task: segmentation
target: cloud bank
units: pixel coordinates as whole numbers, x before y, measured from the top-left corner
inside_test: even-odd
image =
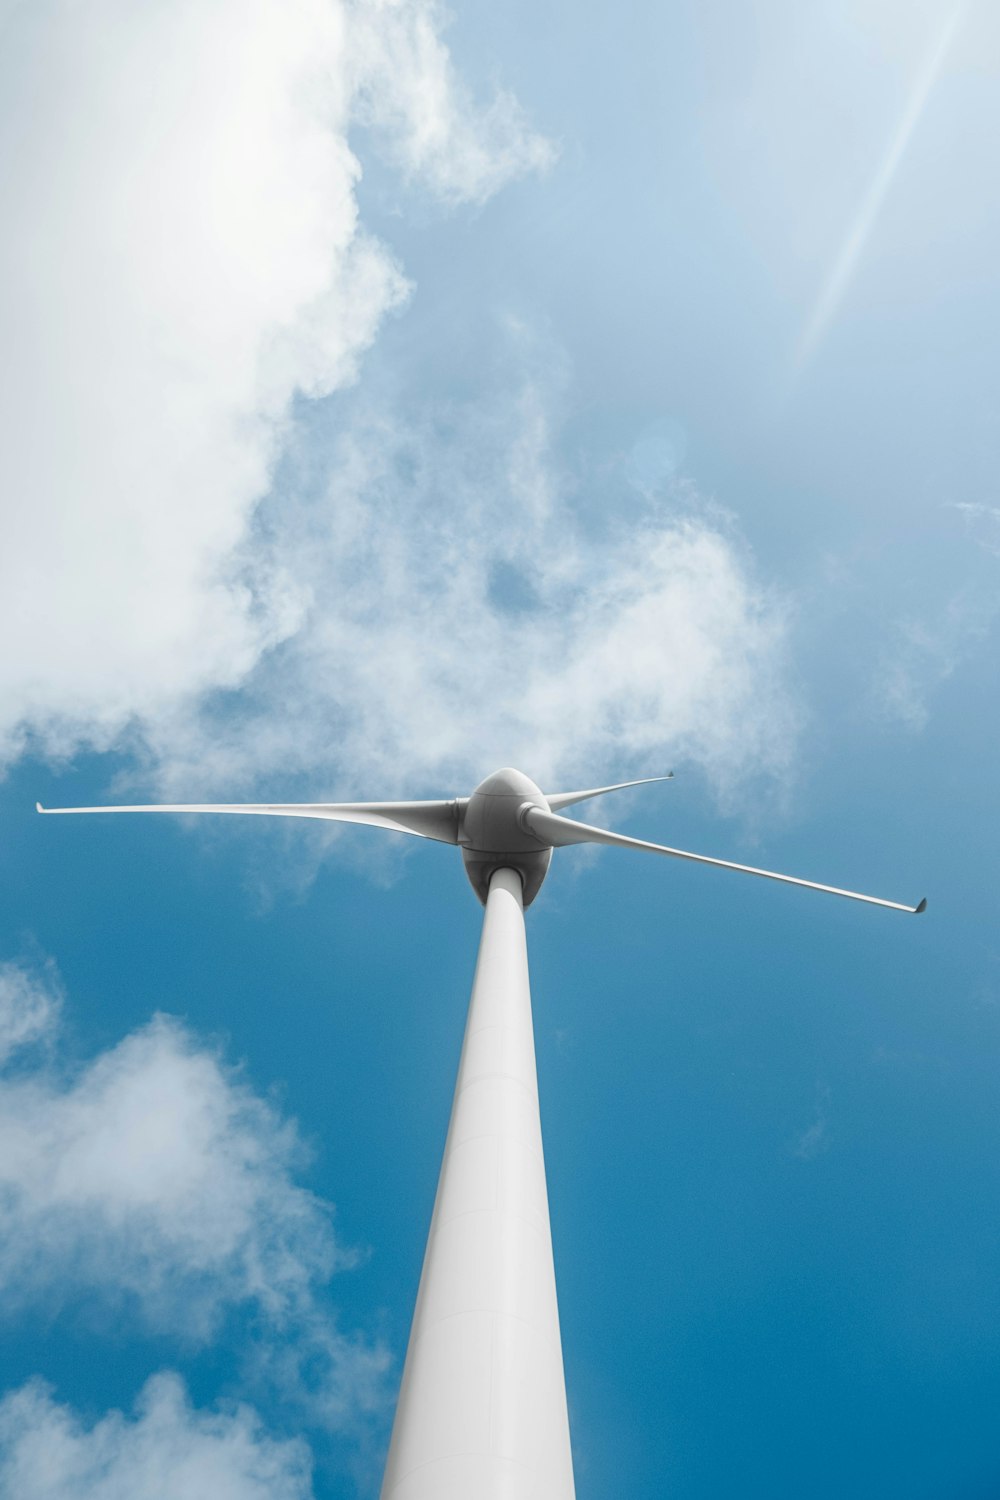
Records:
[[[0,466],[5,518],[0,577],[0,759],[17,754],[29,733],[49,752],[69,753],[83,742],[100,747],[202,692],[239,683],[267,649],[294,632],[304,604],[297,579],[257,568],[251,592],[239,567],[249,519],[267,485],[294,394],[319,395],[350,382],[382,319],[404,301],[408,286],[391,252],[360,224],[356,193],[360,170],[346,133],[361,113],[379,120],[388,146],[402,133],[400,152],[447,200],[481,200],[514,172],[540,163],[547,152],[504,96],[479,111],[460,87],[425,0],[347,4],[332,0],[183,0],[137,7],[124,0],[14,7],[6,17],[0,76],[0,164],[7,228],[0,251],[0,307],[5,347]]]
[[[360,166],[348,135],[360,123],[407,179],[446,204],[479,204],[518,174],[548,166],[554,153],[503,91],[481,106],[471,99],[441,39],[441,12],[426,0],[183,1],[139,8],[114,0],[82,8],[60,0],[49,8],[18,7],[7,20],[1,155],[10,232],[0,253],[0,296],[9,337],[0,472],[9,517],[0,562],[0,634],[18,647],[0,655],[0,761],[30,746],[59,757],[84,745],[138,749],[150,779],[186,798],[216,789],[236,797],[258,782],[375,792],[464,783],[506,759],[549,779],[691,758],[724,790],[746,772],[782,773],[789,760],[795,718],[782,685],[784,610],[760,585],[730,523],[664,499],[622,522],[591,523],[614,503],[568,482],[553,458],[553,396],[532,349],[503,373],[504,389],[452,411],[374,400],[330,406],[329,479],[310,487],[287,456],[301,436],[291,413],[350,384],[382,321],[405,301],[408,285],[390,250],[364,229],[357,205]]]

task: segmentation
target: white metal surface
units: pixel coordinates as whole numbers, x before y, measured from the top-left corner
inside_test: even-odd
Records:
[[[422,801],[324,804],[320,803],[282,804],[170,804],[46,808],[36,802],[37,811],[46,815],[112,813],[241,814],[311,818],[373,826],[453,844],[457,842],[462,810],[467,799],[455,799],[448,801]]]
[[[545,799],[552,812],[559,812],[565,807],[619,790],[628,789],[673,779],[674,773],[671,771],[665,775],[583,790],[545,794]]]
[[[513,870],[501,869],[492,877],[453,1106],[382,1491],[382,1500],[574,1500],[574,1486],[538,1103],[527,960],[520,879]]]
[[[532,833],[521,826],[518,814],[526,803],[548,809],[548,802],[539,787],[520,771],[507,767],[495,772],[478,785],[463,807],[459,840],[466,873],[480,901],[485,905],[493,873],[502,868],[515,869],[521,877],[523,907],[530,906],[542,885],[551,861],[551,850]]]
[[[524,827],[535,833],[541,843],[559,847],[583,843],[595,843],[615,847],[639,849],[685,860],[736,871],[912,914],[920,914],[926,910],[927,902],[925,897],[916,907],[779,873],[640,840],[566,818],[526,803],[521,811],[521,820]]]

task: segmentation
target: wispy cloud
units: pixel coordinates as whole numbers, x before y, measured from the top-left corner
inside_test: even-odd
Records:
[[[829,1087],[823,1084],[817,1084],[814,1117],[810,1124],[798,1135],[791,1148],[793,1156],[803,1161],[810,1161],[829,1149],[831,1143],[829,1117],[830,1091]]]
[[[334,1236],[331,1207],[294,1181],[304,1153],[294,1122],[283,1118],[232,1067],[178,1022],[161,1015],[70,1075],[52,1058],[5,1078],[0,1102],[0,1302],[10,1309],[43,1301],[51,1312],[67,1305],[111,1307],[138,1331],[150,1328],[190,1346],[216,1334],[229,1312],[250,1311],[255,1332],[244,1354],[247,1376],[306,1413],[311,1424],[342,1430],[364,1425],[366,1415],[381,1410],[388,1355],[377,1343],[341,1332],[325,1286],[333,1272],[355,1258]],[[56,991],[51,970],[41,979],[7,965],[8,1032],[26,1038]]]
[[[890,637],[878,656],[870,692],[876,715],[898,722],[916,732],[926,727],[932,695],[988,635],[1000,608],[995,589],[987,592],[970,586],[960,589],[940,607],[921,616],[908,615],[891,622]]]
[[[560,399],[516,336],[505,390],[465,404],[418,403],[404,422],[397,407],[351,397],[329,460],[330,481],[311,495],[293,472],[265,511],[271,568],[294,576],[313,601],[299,628],[246,679],[236,714],[207,702],[148,726],[148,739],[165,791],[246,787],[279,771],[286,787],[297,775],[339,789],[438,787],[463,791],[497,763],[522,764],[547,782],[681,760],[698,765],[724,794],[746,776],[782,776],[794,753],[798,713],[784,673],[788,603],[760,581],[733,519],[674,479],[653,494],[635,488],[627,460],[599,480],[615,502],[596,508],[593,478],[567,473],[554,454]]]
[[[31,966],[21,962],[0,962],[0,1065],[21,1048],[52,1038],[58,1026],[63,1001],[63,992],[55,965],[50,961],[43,960]]]
[[[961,515],[969,533],[978,546],[992,555],[1000,556],[1000,507],[976,502],[957,502],[953,508]]]
[[[524,109],[513,94],[499,88],[487,106],[478,108],[458,73],[442,39],[447,13],[432,0],[416,4],[401,0],[369,0],[352,11],[352,52],[359,118],[375,130],[388,154],[408,180],[426,184],[446,204],[484,203],[515,176],[549,168],[558,156],[554,144],[531,128]]]
[[[903,109],[881,161],[864,195],[844,241],[828,273],[796,348],[795,367],[800,371],[815,353],[837,311],[866,246],[888,192],[951,48],[965,8],[964,2],[952,7],[933,39],[914,78]]]
[[[181,1380],[173,1373],[162,1373],[147,1381],[130,1417],[116,1410],[89,1422],[67,1405],[59,1404],[44,1383],[35,1380],[0,1400],[0,1494],[22,1500],[113,1500],[118,1497],[200,1500],[309,1500],[313,1493],[311,1456],[307,1444],[299,1438],[277,1440],[265,1432],[257,1415],[248,1406],[231,1404],[216,1410],[195,1410],[191,1405]]]

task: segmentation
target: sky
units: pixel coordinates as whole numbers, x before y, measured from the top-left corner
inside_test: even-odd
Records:
[[[465,796],[497,766],[517,765],[549,792],[674,770],[673,782],[620,794],[585,813],[633,835],[929,907],[921,919],[620,850],[560,850],[528,920],[543,1127],[578,1496],[662,1500],[994,1500],[1000,1492],[1000,1170],[996,1139],[1000,980],[996,868],[1000,526],[996,393],[1000,388],[1000,14],[983,0],[674,0],[629,5],[417,0],[2,0],[0,102],[2,380],[0,419],[0,1496],[14,1500],[373,1500],[377,1497],[449,1109],[482,914],[453,849],[378,833],[259,819],[38,819],[33,804]]]

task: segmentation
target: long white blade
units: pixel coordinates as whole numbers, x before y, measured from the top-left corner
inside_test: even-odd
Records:
[[[210,813],[303,817],[374,826],[452,844],[457,842],[460,806],[458,801],[414,801],[408,802],[321,804],[168,804],[56,808],[45,808],[36,803],[37,812],[50,814],[130,813],[173,813],[177,814]]]
[[[554,847],[583,843],[594,843],[617,847],[638,849],[737,871],[914,914],[926,910],[926,897],[915,907],[778,873],[632,838],[602,829],[590,826],[531,807],[523,815],[524,826],[546,843]]]
[[[550,807],[555,811],[582,801],[600,796],[614,791],[673,779],[674,772],[669,772],[665,776],[648,778],[586,790],[546,794],[546,799]]]

